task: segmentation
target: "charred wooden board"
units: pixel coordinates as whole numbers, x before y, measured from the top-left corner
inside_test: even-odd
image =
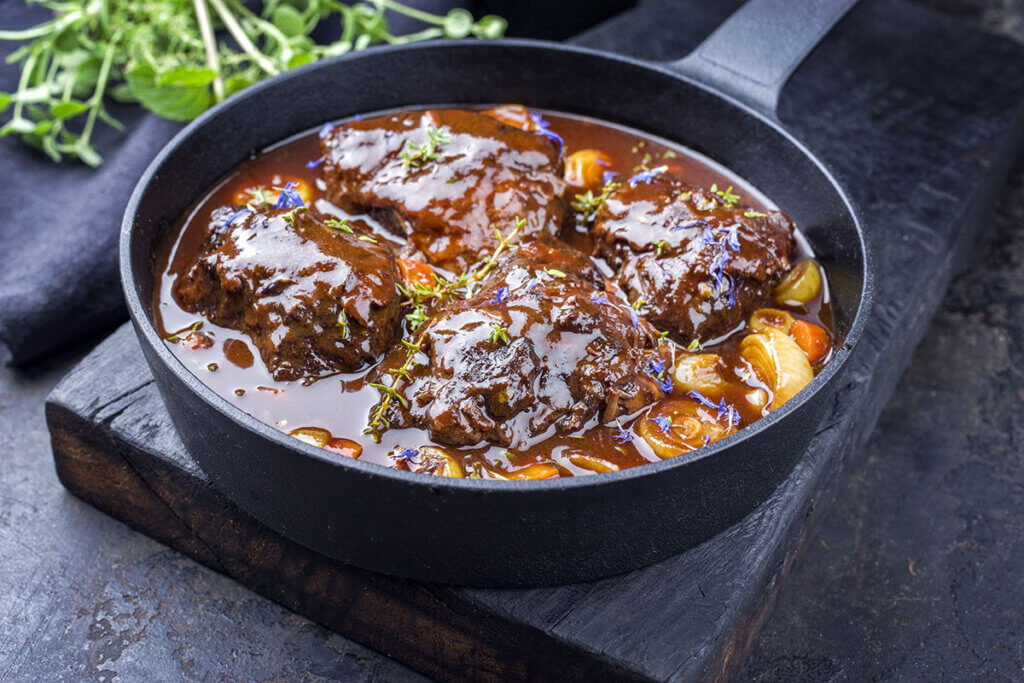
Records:
[[[876,311],[832,411],[794,472],[766,503],[740,523],[705,544],[652,567],[602,581],[556,588],[508,590],[461,589],[417,584],[351,568],[297,546],[253,521],[215,491],[176,438],[130,329],[123,328],[94,351],[51,395],[47,408],[58,474],[72,492],[116,517],[304,615],[435,677],[501,679],[541,675],[551,678],[714,678],[734,671],[772,604],[773,596],[846,462],[859,451],[957,267],[973,244],[982,217],[1020,144],[1024,90],[1024,54],[1014,46],[893,0],[875,0],[856,8],[798,72],[782,100],[781,115],[844,180],[864,219],[878,270]],[[681,56],[723,18],[729,8],[667,1],[645,4],[624,19],[591,32],[580,42],[654,59]]]

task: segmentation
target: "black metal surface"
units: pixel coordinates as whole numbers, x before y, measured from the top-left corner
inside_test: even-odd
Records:
[[[737,10],[689,55],[673,65],[679,71],[721,92],[731,96],[766,115],[774,117],[780,93],[793,72],[834,25],[856,4],[856,0],[752,0]]]
[[[860,333],[870,292],[867,260],[859,227],[845,196],[812,155],[782,129],[764,117],[664,68],[633,60],[552,44],[510,41],[498,43],[437,43],[422,47],[389,49],[312,65],[257,86],[201,118],[168,145],[140,181],[127,212],[122,233],[122,273],[130,312],[147,358],[182,440],[216,485],[253,516],[296,541],[357,566],[428,581],[497,586],[557,584],[615,574],[669,557],[733,524],[766,497],[792,468],[829,403],[839,373]],[[475,103],[509,101],[609,119],[679,141],[730,167],[778,202],[801,225],[830,275],[839,336],[845,340],[836,356],[811,385],[779,411],[723,441],[695,453],[635,469],[593,477],[517,483],[432,478],[344,459],[297,442],[235,408],[208,389],[172,356],[150,323],[153,254],[185,207],[240,160],[271,143],[331,119],[395,106],[444,102]]]

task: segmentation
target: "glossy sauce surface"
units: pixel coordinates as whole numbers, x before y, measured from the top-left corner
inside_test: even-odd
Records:
[[[676,382],[665,399],[605,425],[596,416],[572,434],[559,435],[550,429],[532,439],[515,438],[513,447],[480,445],[456,447],[433,444],[423,430],[393,428],[382,432],[379,443],[364,431],[381,393],[370,384],[376,366],[315,379],[275,380],[249,336],[184,309],[173,294],[176,282],[196,258],[212,213],[219,208],[245,204],[257,188],[267,188],[273,195],[288,182],[296,182],[307,204],[328,215],[364,222],[377,240],[401,247],[405,244],[371,215],[348,213],[327,199],[329,189],[320,176],[321,152],[318,131],[311,131],[263,152],[240,165],[195,205],[158,262],[155,316],[158,329],[176,356],[209,387],[245,412],[289,434],[298,428],[313,428],[304,439],[322,444],[329,433],[331,449],[341,458],[357,454],[361,460],[407,469],[428,469],[439,474],[519,479],[585,475],[635,466],[694,450],[768,414],[773,393],[741,354],[741,343],[749,331],[744,324],[715,339],[699,340],[700,346],[664,339],[671,361],[659,378],[674,376],[674,362],[702,354],[718,354],[718,375],[729,376],[695,398]],[[565,154],[584,149],[599,149],[608,157],[603,169],[624,179],[646,169],[667,167],[666,172],[695,186],[731,188],[750,212],[767,211],[776,207],[740,178],[691,151],[629,129],[569,115],[545,112],[544,117],[565,143]],[[832,332],[826,279],[813,299],[799,304],[764,303],[796,319]],[[559,237],[588,256],[598,250],[591,226],[571,214]],[[426,468],[417,456],[437,446],[457,464],[458,471]],[[798,234],[794,264],[813,256]],[[679,427],[695,416],[703,427],[692,433]],[[612,274],[609,265],[599,257],[595,265],[606,275]],[[812,362],[815,370],[828,361],[827,355]],[[568,204],[578,189],[569,189],[565,196]],[[400,456],[414,450],[417,457]]]

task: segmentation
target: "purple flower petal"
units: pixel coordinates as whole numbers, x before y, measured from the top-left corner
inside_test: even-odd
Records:
[[[672,426],[671,418],[665,417],[655,417],[652,421],[656,423],[665,433],[669,432]]]

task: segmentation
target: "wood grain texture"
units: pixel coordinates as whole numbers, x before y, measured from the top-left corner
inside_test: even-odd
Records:
[[[291,608],[422,671],[441,678],[602,677],[665,679],[719,678],[736,671],[818,510],[827,504],[847,462],[858,454],[957,266],[968,253],[983,215],[1019,144],[1024,59],[1018,48],[894,0],[873,0],[855,9],[801,68],[783,96],[780,115],[845,182],[864,219],[876,261],[880,302],[831,412],[795,471],[767,502],[740,523],[705,544],[652,567],[605,580],[559,588],[506,590],[460,589],[420,585],[348,568],[298,547],[257,525],[211,489],[174,435],[130,331],[123,328],[72,373],[51,396],[47,409],[60,476],[69,489],[98,507]],[[668,2],[645,3],[623,21],[590,32],[581,42],[652,59],[680,57],[728,12],[726,7]],[[680,27],[668,36],[663,26]],[[992,67],[978,73],[978,62]]]

